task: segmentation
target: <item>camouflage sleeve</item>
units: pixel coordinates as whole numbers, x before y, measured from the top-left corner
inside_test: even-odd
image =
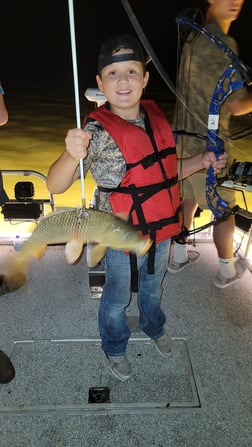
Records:
[[[89,123],[85,126],[85,130],[89,130],[92,134],[92,138],[88,150],[88,155],[84,162],[85,172],[90,171],[94,179],[98,185],[110,188],[113,188],[119,185],[125,173],[126,169],[125,161],[121,152],[113,139],[106,130],[101,127],[99,123],[94,121]]]

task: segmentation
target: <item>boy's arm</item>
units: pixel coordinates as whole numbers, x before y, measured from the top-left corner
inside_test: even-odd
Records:
[[[87,150],[90,140],[92,137],[91,133],[84,131],[80,129],[73,129],[68,131],[65,141],[66,145],[66,149],[57,160],[53,163],[49,169],[47,177],[47,187],[49,191],[53,194],[57,194],[65,192],[73,183],[79,176],[77,169],[80,160],[87,157]]]
[[[47,176],[47,182],[46,180],[48,190],[53,194],[59,194],[65,192],[72,184],[78,177],[77,169],[79,162],[73,159],[69,154],[66,149],[57,160],[53,163],[49,169]]]

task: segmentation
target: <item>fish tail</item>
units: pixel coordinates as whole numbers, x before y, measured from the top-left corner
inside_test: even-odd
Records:
[[[20,288],[25,283],[26,277],[24,273],[23,272],[19,272],[11,275],[1,274],[0,275],[0,296],[1,296],[7,293],[10,293]]]
[[[18,250],[17,255],[21,258],[25,259],[29,259],[33,257],[38,258],[40,258],[47,246],[46,244],[41,242],[37,240],[32,235],[29,239],[22,244],[20,250]]]
[[[28,263],[18,256],[17,252],[10,258],[6,267],[6,274],[0,274],[0,296],[1,296],[7,293],[10,293],[20,288],[25,283],[27,267]]]
[[[14,275],[18,273],[26,273],[28,265],[28,259],[26,259],[22,256],[20,256],[19,252],[15,252],[13,256],[11,257],[7,266],[7,274],[10,276]]]

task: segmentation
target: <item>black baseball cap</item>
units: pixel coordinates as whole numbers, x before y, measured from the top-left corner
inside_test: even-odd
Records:
[[[147,60],[142,46],[138,40],[133,36],[129,34],[122,35],[115,35],[111,37],[104,41],[100,49],[98,57],[98,73],[101,73],[101,70],[106,66],[116,62],[126,61],[131,60],[140,61],[145,65]],[[115,54],[121,49],[130,49],[133,51],[131,53],[119,54]]]

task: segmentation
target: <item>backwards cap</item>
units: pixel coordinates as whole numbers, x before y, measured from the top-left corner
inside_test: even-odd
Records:
[[[130,60],[141,61],[145,66],[146,60],[142,46],[134,36],[127,34],[124,35],[116,35],[111,37],[104,42],[101,47],[98,57],[98,73],[101,73],[101,70],[106,66],[116,62],[126,61]],[[119,54],[115,54],[121,49],[129,49],[133,51],[131,53]]]

